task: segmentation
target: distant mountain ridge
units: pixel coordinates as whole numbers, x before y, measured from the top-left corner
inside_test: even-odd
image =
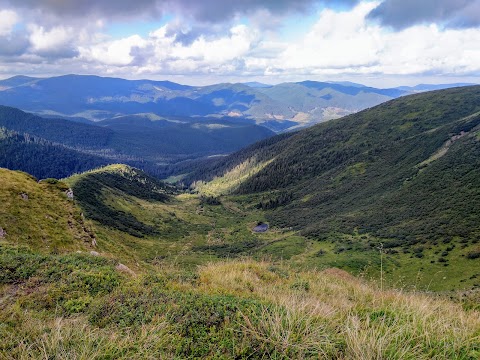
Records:
[[[50,78],[37,78],[22,76],[17,76],[0,81],[0,104],[16,107],[26,111],[38,113],[43,116],[55,116],[76,119],[82,118],[94,121],[106,120],[120,116],[148,113],[164,117],[180,116],[187,117],[223,117],[227,116],[250,120],[279,132],[292,128],[308,126],[316,123],[350,114],[407,94],[434,89],[456,86],[464,84],[436,85],[420,85],[413,87],[402,87],[387,89],[379,89],[349,82],[327,82],[305,81],[270,85],[259,83],[231,84],[227,83],[204,86],[193,86],[183,85],[168,81],[133,80],[85,75],[64,75]]]
[[[180,161],[230,153],[256,141],[272,136],[274,132],[251,121],[243,121],[233,118],[216,119],[212,118],[192,118],[178,117],[168,120],[140,114],[120,117],[95,123],[91,122],[81,123],[58,118],[50,119],[37,116],[12,107],[0,106],[0,166],[12,169],[26,171],[40,178],[49,177],[65,177],[79,171],[85,171],[99,166],[117,162],[127,163],[140,168],[156,176],[161,176],[166,165]]]

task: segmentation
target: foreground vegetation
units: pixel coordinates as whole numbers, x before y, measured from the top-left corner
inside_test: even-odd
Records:
[[[395,276],[392,266],[404,261],[406,266],[398,268],[406,283],[423,288],[438,286],[440,290],[455,288],[469,289],[476,278],[457,282],[474,270],[459,266],[460,273],[439,282],[425,267],[425,282],[409,272],[415,267],[406,254],[388,254],[377,249],[366,251],[338,251],[338,243],[353,244],[353,239],[343,238],[335,242],[310,240],[289,229],[275,227],[264,233],[252,233],[251,228],[264,219],[264,211],[255,206],[255,196],[217,197],[181,194],[134,169],[120,164],[73,177],[66,183],[51,179],[39,182],[27,174],[2,169],[0,193],[3,205],[0,219],[4,230],[0,244],[0,359],[129,359],[136,358],[287,359],[291,358],[360,359],[476,359],[480,354],[480,315],[478,289],[433,294],[393,289]],[[127,218],[142,226],[124,231],[110,221],[125,222]],[[339,265],[365,278],[357,278],[335,267]],[[67,197],[69,185],[73,187],[74,201]]]
[[[286,266],[249,260],[238,260],[207,264],[192,272],[160,264],[153,270],[137,276],[126,274],[116,269],[116,262],[84,253],[63,255],[40,255],[21,248],[2,245],[0,261],[1,272],[0,357],[7,359],[30,359],[45,358],[68,359],[197,358],[268,358],[285,359],[292,358],[369,359],[477,359],[480,354],[480,313],[475,310],[465,310],[458,304],[420,294],[383,291],[340,270],[297,272]]]

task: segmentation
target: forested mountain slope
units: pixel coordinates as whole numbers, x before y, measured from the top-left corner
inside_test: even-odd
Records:
[[[44,139],[27,133],[20,133],[0,127],[0,167],[16,170],[24,171],[40,179],[51,178],[63,178],[75,173],[82,172],[95,168],[106,165],[115,161],[98,156],[82,152]]]
[[[237,194],[258,194],[258,206],[269,209],[269,221],[280,226],[291,226],[309,235],[319,238],[327,237],[333,233],[361,233],[373,235],[385,240],[387,246],[432,242],[456,238],[466,242],[475,241],[480,233],[479,221],[480,209],[480,86],[445,90],[403,97],[347,117],[315,126],[284,138],[273,138],[232,155],[188,177],[188,181],[212,181],[207,186],[208,191],[215,192],[215,185],[227,181],[229,173],[243,167],[244,181],[232,187],[221,187]]]
[[[63,177],[110,163],[121,162],[139,167],[157,176],[162,175],[167,165],[186,159],[190,160],[213,155],[226,154],[252,143],[269,137],[274,134],[271,130],[255,124],[251,121],[241,121],[237,119],[189,118],[177,118],[170,120],[150,117],[146,115],[132,115],[95,123],[80,123],[57,118],[44,118],[10,107],[0,106],[0,128],[4,129],[0,144],[3,150],[0,154],[0,166],[26,171],[40,177]]]

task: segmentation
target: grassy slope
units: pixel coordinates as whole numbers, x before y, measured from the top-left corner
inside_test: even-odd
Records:
[[[208,205],[202,202],[198,196],[186,194],[174,195],[173,189],[139,171],[123,165],[114,165],[71,177],[65,180],[74,190],[76,200],[88,218],[94,220],[98,243],[99,251],[114,254],[124,262],[136,268],[138,264],[150,267],[159,261],[175,262],[191,267],[216,258],[245,255],[250,250],[244,248],[243,244],[253,240],[257,246],[284,234],[275,232],[253,236],[251,229],[259,221],[264,220],[262,213],[246,211],[227,201],[221,205]],[[230,244],[226,249],[210,249],[210,245],[223,243],[224,241]],[[157,188],[158,192],[145,191],[149,188]]]
[[[153,234],[157,231],[150,225],[137,220],[133,211],[127,206],[119,207],[116,198],[129,197],[165,202],[169,199],[167,193],[172,190],[161,182],[140,170],[124,165],[117,164],[73,176],[65,180],[72,188],[77,196],[80,205],[90,219],[97,221],[104,225],[130,234],[137,237],[142,237],[146,234]]]
[[[387,239],[357,232],[350,234],[333,234],[323,240],[308,238],[297,231],[286,227],[273,226],[267,233],[254,233],[250,230],[260,221],[267,221],[269,216],[277,211],[265,211],[256,207],[265,195],[222,196],[218,205],[208,203],[196,195],[183,194],[170,196],[168,201],[159,200],[147,192],[140,196],[133,191],[135,187],[123,177],[112,177],[112,174],[132,171],[128,167],[116,165],[67,179],[73,188],[78,202],[88,217],[94,220],[100,253],[112,254],[136,270],[160,263],[175,263],[190,268],[208,261],[246,256],[275,261],[286,261],[297,268],[305,269],[337,267],[368,278],[379,279],[382,266],[385,284],[390,287],[442,291],[477,289],[480,285],[477,259],[468,259],[468,255],[478,250],[478,244],[473,240],[466,241],[455,238],[446,238],[438,242],[399,247],[392,246]],[[117,185],[124,182],[129,185],[121,190]]]
[[[113,261],[81,254],[42,257],[29,253],[18,254],[14,249],[2,249],[0,265],[4,268],[7,259],[10,267],[23,270],[2,278],[2,298],[0,317],[0,357],[8,359],[27,359],[44,357],[60,359],[80,358],[97,359],[165,358],[254,359],[315,359],[319,357],[329,359],[477,359],[480,353],[480,313],[474,310],[464,310],[457,304],[419,294],[405,294],[394,291],[382,291],[339,270],[301,272],[263,262],[231,261],[203,266],[191,274],[169,267],[157,268],[148,275],[130,278],[115,271]]]
[[[259,221],[265,220],[263,212],[252,207],[251,197],[221,198],[221,205],[186,194],[178,195],[166,202],[150,198],[131,183],[146,177],[129,167],[116,165],[74,177],[67,181],[74,187],[86,179],[97,185],[106,180],[110,180],[108,191],[101,190],[101,202],[117,210],[123,209],[142,223],[152,226],[156,231],[139,237],[95,221],[91,223],[97,235],[99,257],[72,251],[90,249],[78,247],[72,237],[55,251],[41,241],[32,242],[26,237],[13,237],[9,225],[7,239],[0,247],[0,358],[27,359],[43,357],[103,359],[160,358],[308,358],[355,359],[377,358],[405,359],[477,359],[480,349],[480,316],[478,310],[478,292],[463,293],[461,304],[423,294],[381,289],[383,283],[374,284],[355,278],[340,270],[301,270],[296,261],[319,244],[289,231],[274,228],[265,234],[253,234],[250,229]],[[28,192],[30,208],[19,213],[13,206],[2,220],[14,213],[16,223],[30,219],[42,222],[44,214],[36,206],[53,210],[58,217],[56,225],[46,224],[46,228],[60,231],[65,209],[76,210],[74,203],[65,199],[62,184],[38,183],[25,174],[3,170],[1,191],[6,199],[24,202],[17,192]],[[117,270],[118,261],[127,264],[137,275]],[[255,255],[260,261],[231,259]],[[37,230],[27,227],[21,233],[35,235]]]
[[[89,226],[85,223],[80,210],[67,196],[65,192],[68,188],[66,184],[54,181],[43,181],[39,184],[36,179],[25,173],[12,171],[0,168],[0,225],[7,234],[1,241],[5,241],[11,244],[25,245],[35,250],[52,252],[63,251],[84,250],[89,248],[94,235]],[[25,199],[21,198],[23,193]]]

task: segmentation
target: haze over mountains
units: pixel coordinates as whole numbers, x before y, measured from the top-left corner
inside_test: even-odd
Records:
[[[162,176],[169,164],[192,159],[230,153],[256,141],[275,135],[271,130],[248,121],[240,121],[234,118],[185,118],[181,121],[168,121],[141,115],[124,116],[95,123],[76,122],[58,118],[50,119],[41,117],[10,107],[0,106],[0,166],[26,171],[40,178],[50,177],[61,178],[79,171],[85,171],[101,165],[121,162],[137,166],[157,176]]]
[[[149,114],[150,119],[164,119],[182,123],[189,122],[188,117],[232,117],[261,125],[277,132],[293,128],[305,126],[339,117],[371,107],[388,100],[416,92],[458,86],[467,84],[431,85],[419,85],[415,87],[404,87],[388,89],[379,89],[348,82],[322,82],[308,81],[270,85],[257,83],[235,84],[217,84],[203,87],[182,85],[167,81],[135,80],[78,75],[66,75],[52,78],[37,78],[18,76],[0,81],[0,104],[16,107],[31,112],[50,117],[55,116],[81,121],[87,120],[96,121],[116,118],[128,115]]]

